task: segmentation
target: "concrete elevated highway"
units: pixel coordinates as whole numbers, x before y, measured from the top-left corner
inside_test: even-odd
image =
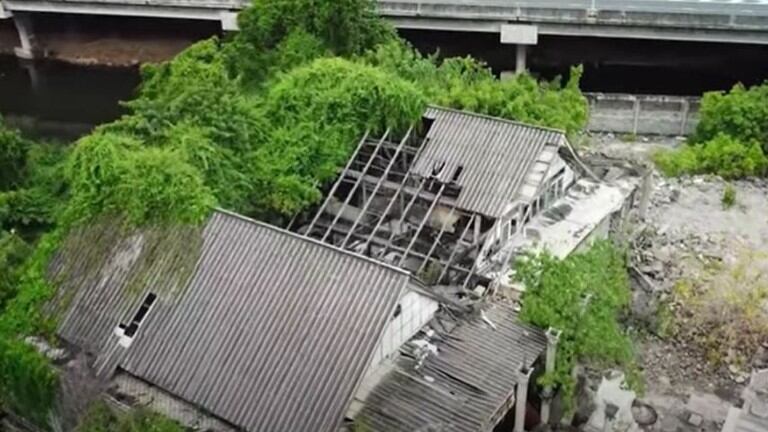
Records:
[[[475,0],[377,0],[379,11],[398,28],[409,29],[498,33],[502,43],[517,45],[518,69],[525,67],[526,46],[537,45],[539,35],[615,38],[754,44],[768,45],[768,0]],[[79,14],[212,20],[220,21],[224,30],[237,30],[236,13],[248,4],[248,0],[0,0],[0,18],[13,18],[22,43],[17,52],[21,57],[33,55],[34,34],[29,17],[35,13]]]

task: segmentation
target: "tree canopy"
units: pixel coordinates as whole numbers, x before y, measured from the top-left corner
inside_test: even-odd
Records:
[[[573,254],[561,260],[547,253],[526,256],[515,264],[516,276],[525,288],[522,300],[523,304],[520,318],[541,328],[552,328],[561,331],[554,375],[543,377],[544,381],[562,386],[567,395],[572,395],[575,384],[570,373],[576,363],[585,363],[594,365],[631,367],[633,363],[633,353],[631,341],[620,326],[620,316],[629,305],[630,290],[624,255],[620,249],[607,241],[595,242],[588,250]]]
[[[737,178],[757,176],[765,176],[768,172],[768,82],[748,89],[739,83],[729,92],[706,92],[702,99],[699,113],[700,119],[695,132],[686,145],[676,150],[659,151],[654,156],[657,165],[664,174],[671,176],[698,174],[714,174],[727,178]]]

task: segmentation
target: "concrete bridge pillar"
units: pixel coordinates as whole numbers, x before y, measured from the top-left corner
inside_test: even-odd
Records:
[[[527,69],[526,61],[527,53],[527,45],[517,44],[516,47],[516,60],[515,67],[516,65],[515,73],[518,74],[525,72]]]
[[[17,13],[12,16],[17,30],[20,42],[20,46],[15,48],[15,53],[17,57],[24,59],[32,59],[34,56],[35,40],[32,23],[31,15],[27,13]]]
[[[501,26],[501,44],[515,44],[516,59],[515,74],[524,73],[527,69],[527,56],[528,46],[536,45],[538,41],[538,27],[534,25],[509,24]],[[501,77],[507,77],[512,74],[508,72],[503,72]]]

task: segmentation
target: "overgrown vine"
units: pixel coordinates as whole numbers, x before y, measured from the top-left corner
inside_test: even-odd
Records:
[[[634,357],[631,339],[622,328],[620,318],[630,302],[630,291],[625,259],[625,255],[621,249],[607,241],[598,241],[585,251],[573,254],[561,260],[546,252],[536,255],[525,256],[516,263],[516,276],[525,288],[521,319],[542,328],[553,328],[561,331],[554,374],[542,376],[542,383],[560,386],[568,399],[573,395],[575,383],[571,373],[575,365],[583,364],[601,367],[617,367],[625,369],[631,379],[634,372]]]

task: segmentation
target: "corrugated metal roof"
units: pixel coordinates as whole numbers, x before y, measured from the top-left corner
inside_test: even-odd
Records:
[[[150,253],[159,260],[175,259],[167,254],[142,250],[141,234],[115,245],[102,268],[88,277],[70,273],[67,280],[80,285],[59,328],[61,338],[94,351],[103,357],[118,358],[115,363],[127,372],[184,399],[233,424],[250,431],[332,431],[337,427],[402,293],[411,278],[405,271],[270,226],[219,211],[213,215],[201,233],[202,242],[196,268],[182,291],[173,293],[156,284],[164,275],[147,272],[145,286],[132,295],[125,290],[130,273],[136,269],[137,256]],[[158,296],[128,349],[119,347],[113,332],[118,323],[129,321],[149,291]],[[189,241],[188,233],[176,237],[174,241]]]
[[[519,322],[513,309],[507,305],[493,304],[484,313],[494,325],[495,329],[479,317],[458,324],[437,342],[438,354],[430,354],[417,369],[418,359],[403,354],[395,367],[371,393],[356,421],[373,431],[399,432],[426,431],[476,432],[488,429],[490,419],[514,391],[518,372],[523,364],[530,367],[546,348],[546,335],[540,330]],[[440,332],[441,326],[433,323],[432,328]]]
[[[458,208],[492,217],[501,217],[505,206],[514,200],[528,172],[547,144],[560,144],[564,136],[563,132],[482,115],[436,107],[429,107],[424,116],[435,120],[427,134],[423,150],[412,168],[417,174],[430,175],[436,166],[445,164],[439,177],[443,181],[450,181],[458,166],[464,167],[456,183],[463,188],[457,200]]]

